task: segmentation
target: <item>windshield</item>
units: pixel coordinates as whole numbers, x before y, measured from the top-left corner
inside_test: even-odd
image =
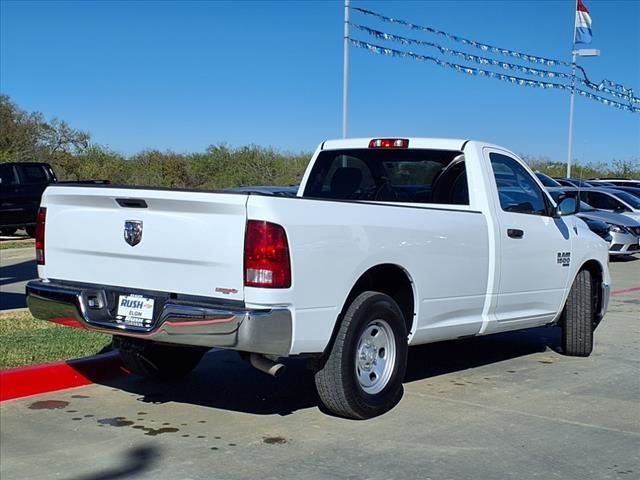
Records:
[[[640,200],[634,196],[626,192],[622,191],[617,191],[613,192],[609,192],[616,197],[620,199],[635,209],[640,209]]]

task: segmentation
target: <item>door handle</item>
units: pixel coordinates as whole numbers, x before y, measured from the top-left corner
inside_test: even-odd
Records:
[[[507,234],[510,238],[519,239],[520,239],[524,237],[524,231],[520,229],[509,229],[507,230]]]

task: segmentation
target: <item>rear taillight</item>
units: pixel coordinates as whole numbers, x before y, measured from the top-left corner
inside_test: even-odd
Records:
[[[38,210],[36,222],[36,235],[35,241],[36,255],[37,265],[45,265],[45,255],[44,251],[45,245],[45,234],[46,212],[46,208],[42,207]]]
[[[369,143],[369,148],[408,148],[409,144],[409,139],[396,139],[386,138],[384,139],[372,139]]]
[[[282,226],[264,221],[248,220],[246,230],[244,252],[244,285],[250,287],[283,288],[291,287],[291,271],[289,251],[286,233]]]

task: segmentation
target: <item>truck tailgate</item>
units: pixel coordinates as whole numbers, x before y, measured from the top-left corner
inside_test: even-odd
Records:
[[[70,187],[49,187],[44,194],[42,204],[47,210],[45,237],[45,264],[39,271],[40,277],[45,278],[202,296],[223,298],[227,300],[243,300],[243,250],[247,195],[166,190],[90,187]],[[125,225],[127,221],[141,222],[142,234],[139,244],[131,245],[125,239]]]

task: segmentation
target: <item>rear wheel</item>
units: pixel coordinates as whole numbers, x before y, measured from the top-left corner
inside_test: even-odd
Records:
[[[188,374],[196,367],[207,350],[203,348],[165,345],[149,341],[129,339],[115,336],[113,345],[118,351],[124,366],[132,373],[148,378],[166,380],[179,378]]]
[[[358,295],[348,308],[341,323],[340,328],[326,360],[315,376],[315,381],[320,398],[324,406],[331,412],[339,416],[357,419],[371,418],[386,412],[396,405],[402,397],[403,388],[402,384],[406,367],[408,346],[405,322],[400,309],[392,298],[382,293],[367,291]]]
[[[577,275],[572,286],[563,312],[561,321],[562,335],[562,344],[564,353],[569,356],[577,356],[586,357],[590,355],[593,349],[593,335],[594,317],[592,295],[592,281],[590,272],[587,270],[582,270]]]

